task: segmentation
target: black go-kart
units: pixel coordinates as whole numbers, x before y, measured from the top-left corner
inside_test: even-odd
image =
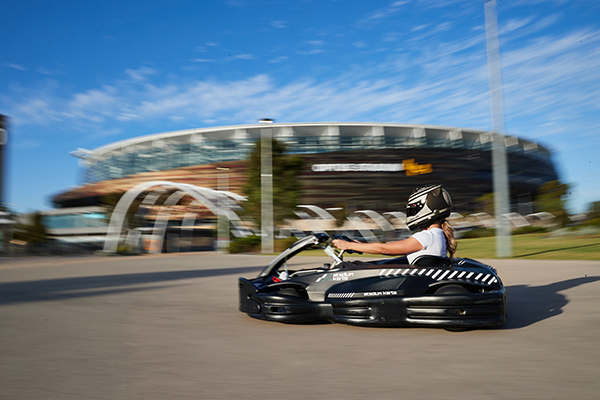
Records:
[[[472,259],[422,256],[409,265],[406,257],[348,262],[342,259],[344,251],[336,251],[331,244],[331,237],[323,232],[302,238],[280,254],[263,269],[255,279],[239,278],[239,310],[254,318],[287,323],[304,323],[324,321],[366,326],[425,326],[459,330],[497,326],[503,324],[506,318],[506,298],[505,289],[495,269]],[[332,258],[332,262],[314,268],[295,265],[289,260],[305,249],[320,247]],[[335,239],[350,240],[342,235],[331,235]]]

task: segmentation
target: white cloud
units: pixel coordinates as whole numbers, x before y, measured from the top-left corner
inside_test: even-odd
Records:
[[[428,27],[431,24],[423,24],[421,25],[416,26],[410,29],[413,31],[419,31],[424,29]]]
[[[277,21],[272,21],[271,24],[274,28],[280,29],[287,28],[287,22],[285,21],[275,20]]]
[[[404,33],[400,32],[388,32],[384,34],[383,39],[384,42],[394,42],[400,40]]]
[[[297,53],[302,55],[306,55],[319,54],[324,52],[324,50],[322,49],[312,49],[314,50],[304,51],[298,51]]]
[[[503,65],[506,71],[505,75],[506,91],[511,100],[522,106],[515,109],[515,116],[547,114],[549,110],[554,110],[550,115],[563,115],[561,122],[571,121],[575,124],[582,114],[592,114],[600,112],[600,104],[593,100],[600,97],[600,86],[595,71],[600,60],[600,38],[597,33],[581,30],[566,37],[556,38],[548,37],[539,39],[526,47],[503,53]],[[543,130],[544,134],[549,134],[553,130]]]
[[[240,54],[230,57],[230,59],[250,60],[253,60],[254,58],[254,56],[250,54]]]
[[[308,44],[312,46],[322,46],[324,44],[323,40],[308,40],[303,42],[306,44]]]
[[[103,122],[115,115],[119,114],[118,104],[120,103],[119,95],[117,87],[105,85],[102,89],[93,89],[83,93],[75,94],[67,106],[68,111],[65,112],[65,115],[72,118],[86,120],[92,122]]]
[[[334,78],[318,80],[298,79],[279,83],[276,76],[258,74],[235,80],[213,79],[173,80],[169,83],[160,83],[165,77],[154,69],[143,67],[124,71],[131,80],[116,80],[110,84],[65,96],[60,87],[50,85],[42,90],[13,92],[0,98],[0,104],[17,124],[43,127],[55,124],[65,130],[79,130],[93,136],[120,133],[132,122],[151,125],[167,120],[192,126],[209,123],[235,124],[255,121],[257,116],[268,115],[281,121],[357,121],[361,120],[435,124],[485,129],[489,127],[488,87],[484,35],[480,34],[470,39],[439,43],[423,42],[420,52],[409,54],[399,53],[389,61],[339,72]],[[502,53],[507,121],[508,129],[516,118],[523,119],[516,134],[528,137],[540,137],[564,132],[566,122],[585,131],[591,122],[582,115],[598,115],[600,91],[597,67],[600,63],[600,35],[594,31],[581,29],[566,36],[539,38],[518,48],[511,48]],[[315,47],[312,51],[322,51],[323,41],[314,40],[303,43]],[[288,56],[280,56],[269,62],[286,61]],[[238,55],[231,58],[251,59],[252,55]],[[523,21],[512,26],[528,26]],[[137,84],[143,78],[144,85]]]
[[[555,14],[544,17],[541,20],[534,17],[514,19],[510,20],[506,23],[499,24],[499,36],[504,40],[508,39],[513,40],[527,36],[551,27],[559,22],[561,15]]]
[[[278,63],[283,62],[288,60],[290,58],[287,56],[279,56],[273,59],[269,60],[270,63]]]
[[[39,67],[37,71],[42,74],[50,76],[54,74],[53,72],[48,69],[47,69],[43,67]]]
[[[311,48],[308,50],[301,50],[297,51],[297,54],[307,55],[318,54],[323,53],[324,51],[322,47],[326,44],[323,40],[306,40],[302,43],[305,45],[309,45],[307,46]]]
[[[60,107],[59,103],[63,102],[43,93],[39,93],[37,97],[31,97],[17,103],[13,103],[12,106],[13,106],[7,114],[11,116],[13,122],[17,125],[22,124],[44,126],[59,121],[63,119],[58,110],[57,112],[57,105]]]
[[[17,149],[28,150],[34,149],[42,147],[42,142],[38,140],[28,140],[22,141],[18,139],[17,138],[15,146]]]
[[[141,67],[136,70],[130,69],[125,70],[125,72],[132,80],[137,81],[144,81],[149,76],[154,75],[158,72],[157,71],[151,68],[147,67]]]
[[[237,60],[253,60],[256,58],[251,54],[232,54],[234,55],[230,55],[225,58],[220,60],[220,61],[224,61],[229,62]],[[197,62],[214,62],[214,60],[202,59],[195,59],[192,61]]]
[[[365,26],[379,23],[379,22],[392,16],[398,13],[404,5],[409,3],[409,1],[397,1],[390,4],[389,6],[377,9],[371,13],[365,18],[358,22],[358,26]]]
[[[503,29],[504,29],[503,33],[505,33],[513,31],[525,26],[529,24],[533,21],[535,20],[535,16],[531,15],[525,18],[518,18],[512,19],[505,23]]]
[[[4,63],[4,65],[10,68],[12,68],[21,71],[27,71],[28,69],[28,68],[18,64],[12,63]]]

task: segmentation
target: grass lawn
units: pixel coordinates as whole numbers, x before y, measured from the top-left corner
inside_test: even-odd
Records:
[[[600,260],[600,235],[572,236],[560,236],[552,237],[545,233],[537,233],[533,234],[512,235],[513,259],[543,259],[566,260]],[[477,259],[496,259],[496,246],[495,237],[460,239],[456,256]],[[365,257],[392,258],[392,256],[373,255],[365,254],[361,255],[347,254],[343,257],[347,260]],[[325,256],[324,252],[320,250],[308,250],[302,252],[301,256]]]
[[[513,255],[511,258],[532,259],[580,260],[600,260],[600,235],[588,236],[570,236],[550,237],[546,234],[538,234],[517,235],[512,237]],[[477,259],[482,258],[496,258],[495,251],[496,241],[495,237],[487,237],[484,238],[460,239],[457,252],[457,257],[465,257]]]

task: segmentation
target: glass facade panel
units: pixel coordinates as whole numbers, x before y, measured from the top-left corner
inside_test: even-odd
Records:
[[[97,213],[90,213],[88,214],[75,214],[53,215],[45,215],[43,218],[43,222],[46,227],[50,229],[66,229],[89,228],[99,228],[108,226],[108,220],[105,214]]]

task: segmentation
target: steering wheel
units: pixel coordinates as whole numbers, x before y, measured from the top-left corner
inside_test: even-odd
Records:
[[[333,239],[337,239],[342,240],[349,242],[353,242],[354,241],[345,235],[335,234],[334,234],[332,235],[331,235]],[[362,252],[353,250],[345,250],[346,253],[351,254],[355,253],[358,254],[363,254]]]

